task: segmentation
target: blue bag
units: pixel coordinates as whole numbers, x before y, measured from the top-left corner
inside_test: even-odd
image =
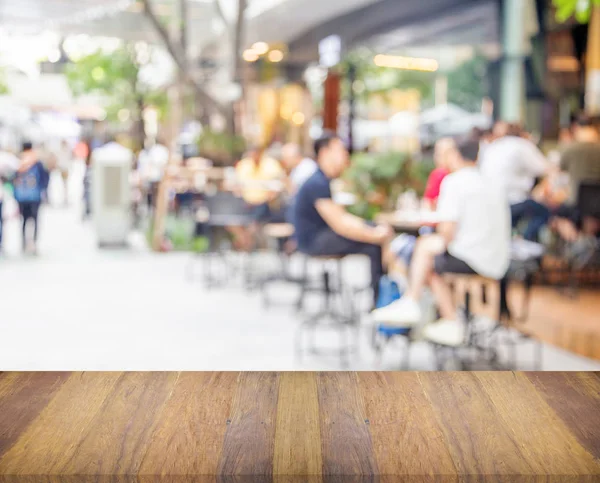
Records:
[[[401,295],[398,284],[387,276],[383,276],[380,280],[379,285],[379,294],[376,306],[376,308],[380,308],[385,307],[397,300],[400,299]]]
[[[398,284],[387,276],[383,276],[380,280],[379,287],[379,294],[377,302],[377,308],[381,308],[387,306],[401,298],[402,294],[399,289]],[[377,327],[377,332],[389,339],[390,338],[397,335],[406,335],[410,334],[411,330],[410,328],[389,327],[384,324],[382,324]]]

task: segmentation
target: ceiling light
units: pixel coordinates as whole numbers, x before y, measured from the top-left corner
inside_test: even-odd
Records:
[[[397,56],[379,54],[374,57],[375,66],[393,68],[398,69],[431,72],[436,72],[439,68],[438,60],[425,58],[417,58]]]
[[[300,126],[300,125],[304,124],[305,120],[305,115],[301,112],[297,112],[293,114],[292,118],[292,122],[296,125]]]
[[[253,44],[252,49],[257,54],[260,56],[266,54],[269,50],[269,45],[265,42],[257,42]]]
[[[282,61],[284,57],[284,55],[282,51],[277,49],[276,50],[272,50],[268,55],[268,59],[270,62],[277,63]]]
[[[553,56],[548,59],[548,70],[556,72],[578,72],[580,69],[580,64],[578,59],[572,56]]]
[[[247,62],[255,62],[258,60],[259,56],[255,51],[251,49],[248,49],[243,52],[243,59]]]

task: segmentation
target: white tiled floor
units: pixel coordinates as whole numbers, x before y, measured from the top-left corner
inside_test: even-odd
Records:
[[[0,369],[7,370],[333,370],[341,368],[336,359],[308,358],[300,362],[294,355],[294,341],[298,320],[289,306],[265,309],[258,293],[246,293],[237,282],[226,288],[206,291],[199,277],[191,282],[185,275],[191,258],[185,254],[155,254],[143,249],[123,251],[100,251],[96,249],[91,225],[81,223],[78,209],[46,208],[42,213],[40,256],[36,258],[24,257],[19,253],[19,228],[16,220],[9,220],[5,226],[7,255],[0,259]],[[547,346],[544,351],[544,368],[550,370],[600,370],[600,363],[580,358]],[[373,355],[369,348],[370,330],[365,321],[360,355],[354,359],[351,369],[367,370],[376,368]],[[431,350],[426,344],[415,344],[411,354],[411,368],[423,370],[433,369]],[[392,344],[385,354],[381,368],[396,369],[402,358],[402,346]],[[352,284],[366,284],[367,268],[363,260],[352,261]],[[297,292],[293,287],[277,286],[272,292],[276,298],[294,300]],[[326,345],[337,341],[336,335],[322,334],[319,340]],[[53,179],[52,198],[60,198],[59,188]],[[531,351],[524,348],[521,357],[525,362]],[[72,196],[78,198],[76,177]]]

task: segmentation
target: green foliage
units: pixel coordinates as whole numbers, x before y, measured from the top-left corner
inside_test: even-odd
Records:
[[[375,153],[360,153],[353,156],[350,168],[346,172],[344,178],[351,186],[358,199],[357,203],[349,211],[366,219],[373,219],[376,214],[382,210],[388,210],[393,209],[395,201],[402,192],[411,189],[422,195],[429,174],[433,168],[433,162],[429,160],[414,161],[408,154],[400,152]],[[370,196],[376,193],[386,201],[382,204],[370,202]]]
[[[600,6],[600,0],[553,0],[553,4],[556,8],[556,17],[559,22],[564,22],[573,17],[580,23],[588,23],[590,19],[593,6]]]
[[[470,111],[480,111],[482,99],[488,94],[487,89],[487,69],[488,61],[486,57],[478,53],[471,59],[458,66],[447,74],[448,84],[448,101]]]
[[[243,136],[234,135],[224,132],[217,132],[209,130],[205,130],[200,136],[198,140],[198,144],[200,156],[207,158],[217,165],[225,166],[234,164],[242,156],[246,148],[246,142]]]
[[[141,65],[137,62],[135,48],[131,45],[125,45],[110,53],[99,50],[67,66],[65,74],[70,87],[74,95],[93,94],[100,95],[106,98],[107,102],[106,110],[108,119],[116,122],[118,112],[122,109],[127,109],[133,113],[133,119],[141,117],[140,108],[146,106],[155,106],[163,116],[168,104],[166,93],[162,90],[153,90],[144,85],[139,79]]]

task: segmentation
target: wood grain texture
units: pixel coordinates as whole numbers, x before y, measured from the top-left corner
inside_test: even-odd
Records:
[[[42,475],[61,474],[58,469],[65,465],[76,451],[78,446],[90,429],[90,424],[105,401],[117,380],[122,377],[122,373],[80,373],[72,374],[37,418],[27,429],[10,450],[6,452],[0,460],[0,474],[12,474],[16,475],[31,474]]]
[[[319,400],[323,471],[323,475],[374,475],[378,474],[377,464],[374,456],[371,435],[368,429],[368,422],[361,397],[358,388],[356,373],[329,372],[317,373],[317,383]]]
[[[232,406],[228,427],[225,434],[222,453],[218,468],[218,475],[272,475],[273,469],[273,460],[279,386],[279,373],[240,373],[237,391]]]
[[[600,459],[600,380],[595,373],[563,373],[549,372],[547,373],[527,373],[526,376],[533,384],[558,417],[562,420],[569,430],[577,439],[595,458]]]
[[[367,372],[358,374],[358,384],[365,408],[365,414],[368,421],[379,472],[383,475],[455,475],[456,470],[442,432],[433,410],[416,373]],[[398,455],[398,448],[402,448],[402,457]],[[437,455],[432,459],[431,454]]]
[[[500,424],[500,417],[491,399],[475,375],[470,373],[424,373],[419,375],[420,380],[433,407],[436,418],[442,429],[451,455],[459,474],[494,475],[528,475],[535,474],[535,470],[521,454],[521,449],[512,430],[504,424]]]
[[[600,468],[594,458],[577,440],[565,425],[555,420],[556,416],[525,375],[516,373],[476,373],[474,375],[482,385],[489,396],[500,418],[498,424],[510,429],[520,449],[520,455],[533,469],[535,474],[569,474],[582,475],[599,474]],[[521,397],[514,398],[515,393]]]
[[[140,475],[216,475],[224,438],[239,377],[238,373],[228,372],[226,373],[182,373],[177,382],[171,396],[162,413],[140,469]]]
[[[154,372],[150,373],[132,372],[123,374],[112,388],[105,401],[90,424],[87,432],[70,458],[62,465],[54,467],[56,471],[63,474],[79,475],[98,474],[129,475],[138,473],[144,455],[162,409],[171,392],[178,377],[178,373]]]
[[[0,373],[0,439],[6,448],[0,459],[0,483],[264,483],[429,482],[505,481],[510,482],[600,481],[600,373],[216,373]]]
[[[53,397],[56,392],[69,377],[69,373],[37,372],[39,373],[1,373],[0,378],[0,457],[12,446],[28,426],[39,414]]]
[[[300,372],[287,372],[280,375],[279,390],[273,464],[273,475],[320,475],[322,470],[321,440],[319,414],[319,404],[316,378],[314,373]]]

